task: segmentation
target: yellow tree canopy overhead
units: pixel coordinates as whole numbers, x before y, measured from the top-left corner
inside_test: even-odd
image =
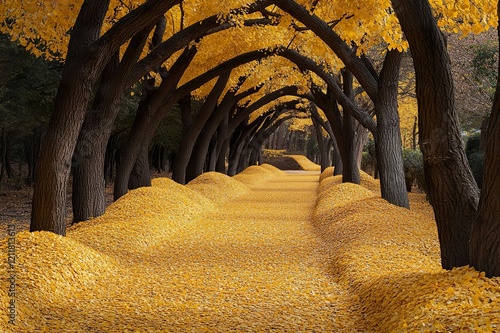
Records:
[[[12,37],[37,55],[53,56],[58,53],[64,58],[71,28],[74,23],[83,0],[65,0],[61,1],[49,0],[3,0],[0,4],[0,16],[3,24],[0,28],[2,32],[8,32]],[[335,31],[348,42],[355,42],[361,52],[382,41],[392,48],[407,48],[398,23],[391,7],[390,0],[360,0],[356,1],[346,0],[328,1],[296,0],[334,27]],[[438,24],[445,30],[464,34],[484,32],[497,24],[495,2],[487,0],[430,0],[438,19]],[[253,2],[248,0],[227,0],[222,7],[219,2],[195,0],[182,1],[182,11],[179,5],[165,15],[171,24],[165,34],[170,35],[181,28],[181,24],[187,26],[211,15],[219,15],[221,19],[242,20],[246,16],[236,17],[228,16],[230,9],[240,7]],[[104,26],[103,32],[123,16],[144,2],[129,0],[112,0]],[[294,24],[293,20],[285,14],[280,25],[288,28]],[[36,49],[34,45],[43,40],[43,47]],[[270,11],[278,11],[274,6],[269,8]],[[316,1],[316,7],[312,6]]]

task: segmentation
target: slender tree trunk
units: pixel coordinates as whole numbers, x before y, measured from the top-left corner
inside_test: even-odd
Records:
[[[322,128],[321,126],[315,118],[312,118],[315,132],[318,144],[320,154],[321,172],[322,172],[328,167],[330,163],[328,155],[324,138],[322,134]]]
[[[337,143],[336,137],[332,138],[333,150],[333,160],[334,170],[333,175],[342,175],[343,173],[343,165],[342,160],[339,149],[340,149]]]
[[[227,153],[229,149],[229,139],[225,139],[223,143],[218,156],[215,171],[225,174],[227,173],[226,166],[226,159]]]
[[[232,71],[228,71],[220,76],[216,84],[209,95],[201,110],[189,129],[186,135],[181,139],[180,148],[177,153],[174,165],[172,179],[181,184],[185,184],[188,170],[187,170],[190,159],[198,137],[213,111],[219,97],[226,85]]]
[[[132,171],[129,178],[128,187],[130,189],[135,189],[141,187],[151,186],[151,176],[149,158],[149,142],[144,142],[137,157]]]
[[[472,228],[470,244],[470,263],[478,270],[485,271],[487,276],[500,276],[500,174],[497,169],[500,164],[500,75],[499,76],[487,133],[485,148],[485,166],[482,190],[479,205],[478,217]],[[500,1],[497,6],[497,13],[500,14]],[[500,29],[499,31],[499,40],[500,38]],[[498,71],[500,73],[500,64]]]
[[[172,108],[174,104],[184,97],[186,93],[180,93],[175,88],[186,69],[191,62],[197,51],[196,47],[186,47],[184,51],[170,69],[168,80],[163,80],[158,88],[150,89],[145,99],[140,103],[138,111],[127,140],[127,148],[122,157],[117,173],[114,190],[114,199],[116,200],[126,193],[127,193],[130,175],[133,170],[136,160],[143,146],[150,144],[160,123]]]
[[[419,141],[424,160],[424,170],[430,203],[433,207],[438,228],[441,252],[442,267],[446,269],[469,264],[468,244],[472,225],[477,217],[479,192],[468,163],[461,140],[460,127],[455,107],[454,85],[451,72],[451,67],[444,36],[439,29],[435,21],[432,10],[427,0],[418,0],[410,1],[392,0],[393,6],[409,43],[413,58],[416,75],[416,82],[419,117]]]
[[[355,149],[356,137],[356,122],[353,116],[348,112],[344,112],[343,116],[343,120],[346,149],[346,157],[343,161],[343,173],[342,182],[351,182],[356,184],[360,184],[360,178],[359,169],[356,162],[356,153]],[[353,91],[353,75],[347,70],[343,70],[343,76],[344,92],[347,97],[352,100],[354,98]]]
[[[406,189],[405,178],[402,155],[402,146],[400,130],[397,98],[398,96],[398,87],[400,64],[402,56],[401,52],[394,50],[388,50],[386,56],[379,80],[379,97],[375,102],[377,121],[376,154],[379,167],[381,186],[381,193],[382,197],[391,203],[402,207],[409,208],[408,194]]]

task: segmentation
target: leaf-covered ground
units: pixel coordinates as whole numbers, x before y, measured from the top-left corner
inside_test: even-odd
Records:
[[[69,229],[67,238],[47,233],[19,233],[17,237],[16,294],[17,317],[15,326],[8,325],[4,313],[0,327],[15,332],[267,332],[302,332],[349,331],[356,326],[356,314],[350,311],[350,297],[328,275],[328,261],[309,220],[315,201],[318,176],[285,175],[270,166],[251,168],[233,179],[219,174],[206,174],[204,178],[183,187],[167,179],[156,180],[152,187],[131,192],[109,208],[105,216]],[[2,284],[2,304],[8,304],[9,299],[4,291],[9,288]],[[208,178],[212,178],[208,192],[202,187]],[[1,251],[7,253],[4,241]]]
[[[0,302],[4,310],[11,300],[15,299],[16,325],[8,324],[7,310],[0,313],[0,332],[385,332],[500,332],[500,283],[466,267],[449,272],[440,269],[437,235],[430,208],[421,195],[411,195],[412,211],[395,207],[379,198],[377,181],[362,173],[362,186],[340,183],[340,178],[325,172],[319,185],[317,175],[288,175],[269,165],[249,168],[232,178],[216,173],[207,173],[184,187],[168,179],[155,179],[152,187],[132,191],[111,206],[103,216],[70,228],[67,238],[44,232],[20,232],[15,239],[16,262],[13,269],[7,266],[8,237],[0,242],[2,276],[14,277],[15,298],[8,295],[11,280],[3,278],[0,287]]]

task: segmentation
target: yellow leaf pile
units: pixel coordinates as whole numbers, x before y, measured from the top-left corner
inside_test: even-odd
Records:
[[[224,174],[217,172],[206,172],[189,182],[186,186],[189,188],[199,192],[216,203],[220,204],[224,202],[248,191],[248,187],[241,182]]]
[[[365,187],[352,184],[340,184],[336,176],[323,179],[319,187],[317,203],[313,217],[313,223],[324,241],[330,255],[331,275],[359,299],[357,311],[362,314],[364,330],[376,332],[500,332],[500,278],[488,279],[482,274],[467,266],[449,271],[441,270],[437,231],[430,207],[424,203],[424,195],[410,195],[412,210],[401,208],[390,204]]]
[[[293,159],[299,164],[302,169],[302,170],[309,171],[320,171],[321,167],[317,164],[311,161],[306,157],[302,155],[286,155]]]
[[[327,178],[332,176],[334,171],[334,167],[333,166],[329,166],[331,167],[327,167],[323,172],[321,172],[319,180],[320,184],[322,183],[323,179]]]
[[[233,177],[235,179],[247,185],[257,184],[269,179],[274,176],[272,175],[278,172],[268,167],[256,166],[250,166],[244,170]]]

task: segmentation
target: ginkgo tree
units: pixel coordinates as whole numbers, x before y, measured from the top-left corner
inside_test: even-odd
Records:
[[[321,1],[259,0],[252,2],[240,0],[228,1],[223,8],[218,3],[198,1],[71,1],[58,4],[52,1],[27,1],[20,2],[3,1],[2,29],[34,52],[65,60],[65,67],[49,128],[41,151],[33,201],[32,230],[50,230],[61,234],[65,232],[64,213],[66,188],[73,156],[83,165],[88,156],[91,128],[101,126],[109,130],[124,90],[142,79],[145,87],[150,83],[152,88],[144,97],[139,110],[136,124],[131,132],[129,153],[118,176],[116,194],[120,195],[127,191],[130,174],[151,138],[140,135],[153,133],[170,106],[211,80],[218,78],[219,86],[236,87],[239,79],[247,74],[241,65],[276,54],[294,63],[301,72],[313,72],[324,81],[324,88],[315,90],[318,96],[328,95],[324,108],[333,100],[341,106],[345,115],[341,125],[351,133],[350,116],[354,117],[375,134],[382,170],[382,196],[404,207],[408,203],[404,186],[401,158],[401,141],[397,119],[397,86],[401,53],[409,46],[415,61],[419,110],[419,132],[431,202],[435,210],[440,236],[443,266],[447,268],[467,263],[469,231],[475,219],[479,194],[464,159],[453,102],[453,84],[449,75],[449,61],[439,28],[464,33],[477,33],[497,24],[492,3],[467,0],[460,2],[418,0],[413,4],[392,0],[345,2],[336,6]],[[356,104],[352,94],[354,77],[374,103],[377,115],[377,123]],[[385,60],[381,70],[377,72],[365,53],[371,46],[385,43]],[[219,43],[209,41],[209,35],[225,36],[220,32],[230,28],[232,36],[223,40],[228,43],[219,49],[225,56],[217,54]],[[261,51],[249,51],[250,41],[263,42]],[[254,23],[257,19],[265,20],[274,29],[262,28]],[[481,216],[494,216],[484,203]],[[89,173],[82,172],[76,181],[84,183]],[[230,89],[216,94],[223,102]],[[489,239],[486,249],[491,248],[496,240]],[[483,249],[480,256],[472,256],[473,260],[486,257]],[[205,86],[215,93],[216,84]],[[447,202],[455,202],[460,208],[451,207]],[[343,69],[341,82],[336,75]],[[239,127],[246,116],[232,127]],[[257,83],[247,88],[257,90]],[[217,64],[225,59],[226,67]],[[352,160],[345,154],[344,161]]]

